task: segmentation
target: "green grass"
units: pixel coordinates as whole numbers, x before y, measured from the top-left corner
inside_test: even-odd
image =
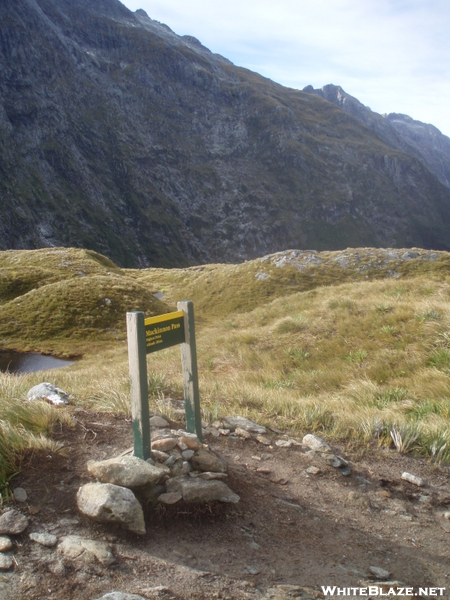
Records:
[[[73,395],[75,405],[130,416],[125,317],[127,310],[141,309],[148,315],[173,311],[178,300],[191,299],[195,304],[200,385],[203,419],[213,419],[236,413],[299,435],[311,431],[342,440],[389,445],[401,452],[415,452],[441,463],[450,460],[450,262],[448,253],[437,253],[437,260],[396,261],[397,278],[387,274],[389,263],[383,250],[368,249],[318,253],[283,253],[237,265],[208,265],[183,269],[121,270],[102,256],[82,250],[54,249],[0,253],[0,337],[4,347],[45,351],[63,355],[79,355],[83,358],[68,368],[47,373],[22,376],[2,375],[0,379],[0,484],[7,490],[7,478],[20,467],[20,457],[30,448],[52,443],[52,433],[60,420],[70,424],[72,408],[56,409],[40,403],[33,405],[25,400],[27,390],[44,377]],[[176,346],[149,356],[149,400],[154,410],[171,411],[166,398],[183,398],[179,350]],[[157,292],[165,294],[161,301],[153,295]],[[268,278],[255,277],[264,272]]]

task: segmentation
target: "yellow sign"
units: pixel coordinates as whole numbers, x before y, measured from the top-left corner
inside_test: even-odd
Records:
[[[169,313],[145,319],[146,343],[146,350],[147,354],[155,351],[160,350],[185,342],[184,321],[184,311],[176,311],[178,312]]]

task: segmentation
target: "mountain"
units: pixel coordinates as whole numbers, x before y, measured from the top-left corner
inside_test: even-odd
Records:
[[[394,113],[381,115],[375,112],[347,93],[339,86],[330,84],[316,90],[311,86],[304,87],[303,91],[319,96],[336,105],[378,134],[384,142],[393,148],[402,150],[406,153],[416,157],[438,178],[441,183],[450,188],[450,138],[444,135],[434,126],[417,121],[406,115]]]
[[[103,253],[122,266],[185,266],[196,263],[242,260],[289,248],[335,250],[350,246],[409,247],[450,250],[450,191],[413,147],[388,119],[372,117],[390,127],[394,142],[389,142],[374,128],[317,95],[283,87],[212,53],[192,36],[178,36],[140,10],[133,13],[116,0],[18,0],[0,4],[0,249],[63,246],[84,247]]]

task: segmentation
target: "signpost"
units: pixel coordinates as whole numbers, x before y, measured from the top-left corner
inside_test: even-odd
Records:
[[[186,428],[188,432],[197,434],[198,439],[202,441],[201,419],[198,382],[193,302],[189,301],[178,302],[178,311],[145,319],[143,311],[127,312],[127,331],[131,394],[132,426],[134,437],[134,455],[145,460],[151,457],[148,393],[147,366],[146,354],[181,344],[181,354],[186,422]]]

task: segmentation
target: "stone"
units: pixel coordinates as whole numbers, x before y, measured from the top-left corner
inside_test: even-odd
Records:
[[[321,592],[318,591],[311,588],[302,587],[294,585],[281,584],[267,590],[261,600],[291,600],[295,599],[308,600],[319,600],[322,596]]]
[[[170,426],[169,422],[168,422],[163,418],[159,416],[154,416],[150,418],[150,427],[153,428],[165,428]]]
[[[271,445],[271,441],[268,437],[261,434],[260,434],[256,436],[256,440],[260,443],[267,446]]]
[[[0,553],[0,571],[5,571],[10,569],[13,565],[13,561],[11,557],[7,555]]]
[[[27,398],[30,401],[45,401],[54,405],[67,405],[70,397],[68,393],[48,382],[44,382],[35,386],[28,391]]]
[[[28,526],[28,519],[21,513],[15,509],[11,509],[4,513],[0,517],[0,535],[4,534],[11,535],[18,535],[22,533]]]
[[[174,465],[171,470],[171,477],[175,477],[188,474],[193,470],[191,463],[187,461],[177,461]]]
[[[57,544],[58,540],[56,536],[52,534],[46,533],[36,533],[34,532],[29,534],[29,538],[33,541],[39,544],[49,548],[53,547]]]
[[[79,560],[87,564],[95,562],[95,559],[99,561],[103,566],[109,567],[115,560],[115,558],[108,543],[86,539],[75,535],[71,535],[63,538],[58,546],[58,551],[68,558]]]
[[[164,465],[170,468],[171,467],[174,465],[177,460],[175,456],[171,455],[173,456],[169,456],[169,457],[165,462],[164,460]]]
[[[250,433],[261,434],[266,433],[266,427],[258,425],[252,421],[243,417],[237,416],[235,417],[227,417],[225,420],[225,424],[229,426],[233,431],[237,428],[242,429]]]
[[[66,574],[66,570],[62,560],[58,560],[54,561],[51,561],[53,562],[47,564],[47,567],[48,571],[55,575],[59,577],[64,577]]]
[[[226,429],[222,428],[218,430],[219,434],[220,437],[220,435],[224,436],[228,436],[230,433],[230,429]]]
[[[347,497],[347,501],[351,504],[359,505],[360,506],[369,507],[370,505],[370,500],[368,496],[354,491],[350,491]]]
[[[164,463],[170,456],[168,453],[153,449],[151,451],[152,457],[158,461],[159,462]]]
[[[139,595],[125,593],[118,591],[115,591],[108,593],[101,597],[95,600],[145,600],[147,599]],[[156,591],[156,592],[160,591],[163,593],[166,591],[168,591],[167,588],[163,588],[162,586],[157,586],[161,588],[160,590],[154,589],[148,591]]]
[[[169,470],[159,466],[154,466],[139,458],[134,456],[124,456],[101,461],[88,461],[87,466],[88,471],[102,483],[111,483],[120,486],[130,488],[136,488],[151,485],[156,485],[164,475],[168,474]]]
[[[144,518],[142,508],[132,491],[127,488],[112,484],[94,483],[84,485],[80,488],[77,494],[77,502],[79,510],[84,514],[94,520],[101,522],[114,522],[119,523],[127,529],[139,535],[144,535],[146,532]]]
[[[311,475],[316,475],[320,473],[320,469],[314,466],[312,466],[306,469],[306,473],[310,474]]]
[[[152,451],[156,450],[164,452],[167,452],[173,449],[177,444],[177,439],[170,437],[164,437],[166,438],[161,438],[151,442],[151,447]]]
[[[202,443],[198,440],[197,436],[193,435],[186,434],[179,438],[179,441],[183,442],[187,447],[189,449],[194,451],[199,449],[202,448]]]
[[[421,478],[413,475],[407,472],[404,472],[401,477],[402,479],[419,487],[421,487],[425,486],[425,481]]]
[[[288,448],[292,446],[292,441],[290,440],[285,440],[281,439],[276,441],[275,444],[277,447]]]
[[[178,439],[177,445],[181,452],[188,450],[188,446],[180,439]]]
[[[302,441],[303,445],[309,448],[314,451],[319,452],[331,452],[331,447],[319,437],[312,434],[308,434],[304,436]]]
[[[247,566],[246,569],[247,573],[248,573],[251,575],[258,575],[260,571],[255,567],[251,566]]]
[[[237,503],[241,498],[236,494],[223,482],[219,480],[213,480],[209,481],[201,478],[177,478],[178,481],[170,486],[171,491],[176,491],[182,495],[183,499],[188,502],[197,502],[201,503],[205,502],[218,501],[229,503]],[[174,480],[170,480],[172,483]]]
[[[217,456],[208,450],[202,448],[197,450],[191,460],[192,467],[195,470],[206,472],[226,472],[227,466],[225,462],[217,457]]]
[[[206,480],[210,480],[217,479],[222,480],[228,478],[228,476],[226,473],[216,472],[203,472],[201,473],[189,473],[190,476],[195,478],[196,477]]]
[[[272,473],[272,469],[268,467],[259,467],[258,469],[257,467],[257,472],[263,474],[268,474]]]
[[[181,455],[184,460],[191,460],[194,455],[194,450],[189,449],[182,451],[182,455]]]
[[[21,503],[26,502],[26,501],[28,497],[27,493],[25,489],[21,487],[16,487],[13,491],[14,500]]]
[[[4,552],[8,551],[12,549],[12,543],[9,537],[5,536],[0,536],[0,552]]]
[[[162,502],[164,504],[171,505],[176,503],[182,500],[182,494],[181,494],[177,492],[172,492],[170,493],[165,493],[161,494],[158,498],[158,501]]]
[[[385,569],[378,567],[374,566],[370,566],[369,569],[370,574],[374,576],[376,579],[381,580],[386,580],[390,577],[390,572]]]
[[[450,511],[449,513],[448,511],[443,514],[444,519],[449,520],[450,520]]]
[[[250,433],[244,429],[237,427],[234,432],[235,434],[236,435],[245,439],[251,439],[251,437],[252,437]]]

